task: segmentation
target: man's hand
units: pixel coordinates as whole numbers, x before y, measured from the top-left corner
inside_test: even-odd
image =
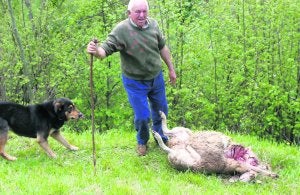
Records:
[[[95,56],[97,56],[97,46],[95,42],[94,41],[90,41],[88,45],[87,46],[87,53],[92,54]]]
[[[102,59],[106,57],[106,53],[102,47],[97,47],[97,41],[96,43],[93,39],[92,42],[91,40],[87,46],[87,53],[94,55],[95,57],[102,58]]]
[[[175,71],[173,70],[175,69],[169,71],[169,81],[171,84],[171,85],[175,86],[177,77]]]

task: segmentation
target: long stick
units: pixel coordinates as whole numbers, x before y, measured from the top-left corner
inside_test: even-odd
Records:
[[[94,171],[94,175],[96,175],[96,156],[95,139],[95,121],[94,112],[95,108],[94,97],[94,91],[93,86],[94,88],[93,75],[93,54],[91,54],[90,59],[90,86],[91,110],[92,130],[92,134],[93,152],[93,161]],[[97,44],[98,43],[97,39],[92,40]]]

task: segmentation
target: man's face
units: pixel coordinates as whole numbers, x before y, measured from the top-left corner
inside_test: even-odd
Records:
[[[141,1],[142,2],[137,3],[133,6],[131,11],[128,12],[128,14],[132,21],[139,27],[143,27],[146,23],[148,15],[148,8],[145,2]]]

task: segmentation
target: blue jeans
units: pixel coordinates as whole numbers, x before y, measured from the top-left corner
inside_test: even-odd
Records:
[[[160,74],[153,79],[149,80],[133,80],[122,74],[123,84],[128,96],[128,99],[133,109],[134,113],[134,122],[135,128],[137,132],[137,140],[138,144],[144,145],[148,142],[149,138],[149,132],[150,114],[152,119],[152,129],[160,134],[164,142],[169,139],[162,133],[161,119],[159,111],[163,111],[167,116],[168,111],[164,79],[161,71]]]

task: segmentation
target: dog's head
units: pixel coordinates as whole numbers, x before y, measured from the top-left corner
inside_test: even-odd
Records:
[[[60,119],[63,119],[67,121],[71,119],[77,119],[82,118],[84,117],[82,113],[77,109],[72,101],[66,98],[61,98],[54,100],[53,103],[55,113],[59,116]]]

